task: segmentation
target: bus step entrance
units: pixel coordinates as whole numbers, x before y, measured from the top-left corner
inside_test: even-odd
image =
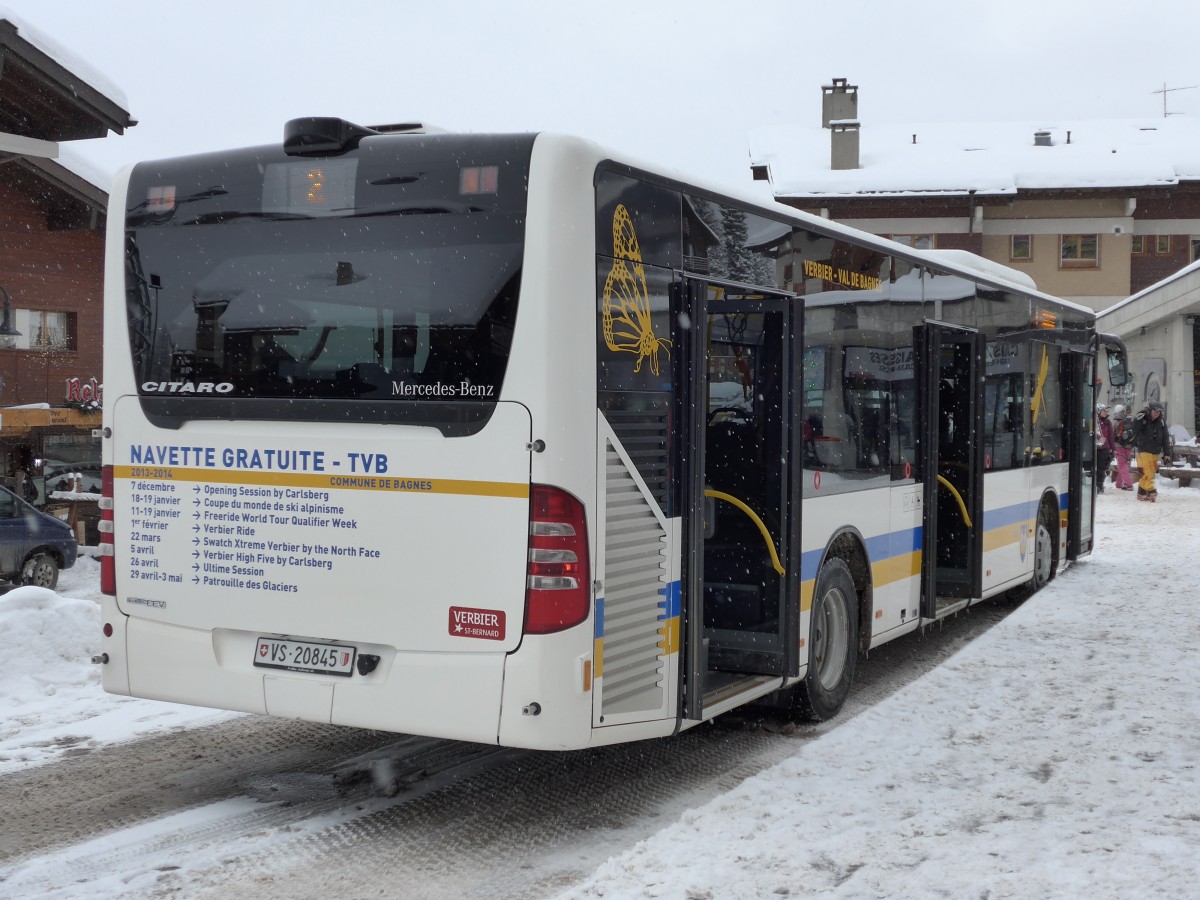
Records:
[[[939,619],[966,608],[970,602],[968,599],[952,597],[944,597],[940,596],[936,598],[935,613],[935,618]]]

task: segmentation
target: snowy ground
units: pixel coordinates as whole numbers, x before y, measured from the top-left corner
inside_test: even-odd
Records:
[[[1200,611],[1194,554],[1200,553],[1200,490],[1160,479],[1158,504],[1138,503],[1131,493],[1110,489],[1097,498],[1097,549],[1009,617],[936,670],[851,721],[805,745],[802,751],[610,861],[565,897],[748,898],[788,896],[861,897],[1177,898],[1196,895],[1200,869]]]
[[[1193,897],[1200,872],[1200,738],[1197,734],[1200,618],[1192,554],[1199,550],[1200,489],[1162,480],[1158,504],[1135,503],[1132,494],[1111,490],[1098,498],[1096,552],[934,672],[811,742],[789,761],[762,773],[610,861],[565,897],[751,898],[781,896],[894,897]],[[226,713],[105,695],[90,657],[98,649],[98,564],[87,556],[62,576],[58,592],[19,587],[0,597],[0,653],[7,663],[0,685],[0,774],[73,754],[75,750],[214,721]],[[53,872],[53,854],[20,867],[8,883],[36,893],[37,871]],[[169,820],[139,825],[138,834],[172,826]]]
[[[0,778],[6,771],[59,758],[81,748],[135,738],[143,734],[215,721],[230,714],[211,710],[109,695],[100,689],[100,667],[89,662],[92,655],[99,652],[99,562],[84,548],[75,566],[61,573],[57,592],[33,587],[17,587],[0,596],[0,658],[6,662],[0,681]]]

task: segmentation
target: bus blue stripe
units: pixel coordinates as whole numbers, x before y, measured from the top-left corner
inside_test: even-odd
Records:
[[[1038,500],[1031,500],[1009,506],[984,512],[984,527],[985,531],[1012,525],[1024,523],[1035,516],[1038,504]]]
[[[674,581],[659,591],[664,595],[665,604],[665,608],[662,614],[660,614],[660,620],[675,618],[679,616],[681,612],[681,586],[679,581]]]
[[[865,542],[869,561],[873,565],[898,557],[921,551],[923,530],[920,526],[867,538]],[[1039,501],[1031,500],[984,512],[984,528],[985,532],[1026,522],[1035,517]],[[825,552],[824,547],[803,553],[801,559],[801,581],[805,582],[815,579]],[[1067,510],[1068,498],[1065,493],[1060,496],[1060,510]]]

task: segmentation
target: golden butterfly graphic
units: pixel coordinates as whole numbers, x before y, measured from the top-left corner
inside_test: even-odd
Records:
[[[657,338],[654,334],[649,303],[648,290],[640,248],[630,214],[622,203],[615,210],[613,220],[613,263],[604,285],[602,303],[602,320],[604,339],[610,351],[636,353],[638,357],[633,371],[639,373],[644,359],[649,358],[651,371],[657,376],[660,372],[658,354],[660,349],[669,355],[671,340]]]

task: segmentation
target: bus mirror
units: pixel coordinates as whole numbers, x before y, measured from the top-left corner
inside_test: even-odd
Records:
[[[1132,382],[1132,376],[1128,372],[1125,353],[1109,346],[1107,353],[1107,360],[1110,385],[1122,387]]]

